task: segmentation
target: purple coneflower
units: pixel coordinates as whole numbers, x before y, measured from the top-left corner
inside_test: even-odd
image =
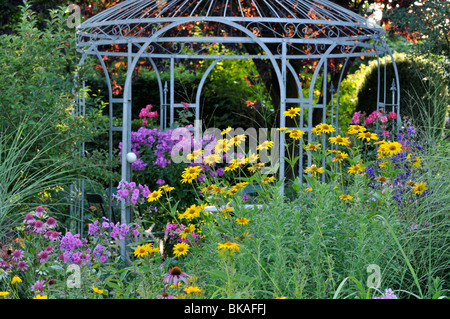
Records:
[[[162,294],[157,297],[159,299],[175,299],[175,297],[171,295],[170,295],[163,290]]]
[[[16,266],[17,266],[18,269],[22,271],[24,271],[28,270],[28,266],[27,261],[19,261]]]
[[[27,224],[31,224],[30,223],[35,221],[34,217],[30,214],[27,214],[25,217],[24,221],[23,222]]]
[[[42,293],[45,286],[45,281],[43,280],[40,280],[36,281],[34,285],[33,284],[31,288],[33,292],[35,292]]]
[[[42,206],[38,206],[36,209],[35,214],[36,217],[40,217],[43,216],[43,215],[46,211],[45,210]]]
[[[57,222],[53,217],[49,217],[46,222],[46,226],[47,225],[49,229],[53,229],[57,227]]]
[[[53,246],[50,246],[46,247],[45,251],[49,254],[53,253],[54,249],[54,247]]]
[[[41,251],[38,255],[38,261],[41,263],[47,262],[49,258],[49,254],[48,252],[44,250],[45,251]]]
[[[21,250],[14,250],[12,254],[12,259],[17,262],[21,260],[22,259],[24,255],[23,256],[23,251]]]
[[[186,278],[184,277],[192,277],[186,274],[187,273],[182,272],[180,268],[176,266],[174,266],[168,273],[165,277],[164,280],[165,283],[171,284],[173,282],[176,286],[180,280],[188,284],[188,282]]]
[[[34,231],[39,234],[44,232],[45,231],[44,224],[42,221],[39,220],[35,222],[34,227]]]

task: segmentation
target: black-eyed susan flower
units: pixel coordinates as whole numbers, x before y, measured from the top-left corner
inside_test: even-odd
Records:
[[[350,166],[348,169],[348,173],[352,174],[356,174],[364,171],[365,168],[362,165],[358,164],[356,165]]]
[[[335,129],[332,125],[325,123],[321,123],[315,127],[319,127],[320,125],[320,129],[321,133],[331,133],[335,131]]]
[[[221,244],[223,243],[218,243],[218,248],[220,252],[220,253],[224,253],[227,251],[228,251],[232,254],[234,254],[234,252],[239,252],[240,250],[240,245],[236,243],[233,243],[229,241],[228,242]]]
[[[227,129],[222,130],[221,135],[225,135],[226,134],[232,130],[232,129],[230,126],[226,128]]]
[[[99,294],[103,294],[103,290],[96,288],[98,287],[92,286],[92,288],[94,292],[94,293]]]
[[[366,128],[364,126],[356,125],[350,125],[349,127],[348,134],[351,135],[352,135],[367,131],[366,130]]]
[[[322,144],[316,144],[310,143],[303,147],[307,151],[316,151],[320,149],[321,145]]]
[[[148,256],[149,252],[148,247],[144,245],[140,246],[139,246],[134,250],[134,254],[137,258],[138,257]]]
[[[305,133],[304,131],[296,129],[291,129],[293,130],[286,131],[286,133],[289,133],[289,137],[293,139],[297,140],[301,138],[302,138]]]
[[[344,152],[338,152],[332,160],[332,162],[336,162],[336,161],[340,163],[344,160],[348,158],[348,154]]]
[[[368,143],[370,140],[374,140],[377,141],[379,139],[377,135],[374,133],[370,132],[366,131],[368,132],[362,132],[358,133],[357,138],[361,139],[365,139]]]
[[[350,145],[350,143],[349,138],[343,137],[342,137],[339,135],[335,137],[330,137],[329,139],[330,143],[334,144],[343,145],[341,146],[346,146]]]
[[[8,296],[10,293],[9,292],[1,291],[0,292],[0,298],[2,298]]]
[[[41,295],[39,294],[34,297],[32,298],[35,299],[48,299],[48,296],[46,295]]]
[[[267,176],[263,178],[262,181],[264,184],[267,184],[274,181],[275,179],[275,177],[273,176]]]
[[[196,286],[191,286],[193,285],[189,286],[183,289],[186,293],[187,294],[191,294],[196,293],[200,294],[202,293],[202,289]]]
[[[351,200],[354,198],[350,195],[344,194],[343,194],[339,196],[340,199],[344,201]]]
[[[293,118],[298,115],[300,114],[300,108],[291,107],[289,110],[285,111],[284,112],[284,116],[287,117]]]
[[[385,183],[389,180],[384,176],[382,175],[374,179],[377,181],[381,183]]]
[[[314,174],[315,177],[317,173],[323,173],[324,171],[324,167],[320,167],[320,168],[318,167],[314,164],[310,165],[312,166],[306,168],[305,171],[306,173],[310,172]]]
[[[420,195],[427,190],[428,190],[427,183],[422,181],[418,183],[417,183],[413,186],[412,187],[412,192],[417,195]]]
[[[205,164],[210,166],[216,163],[220,163],[222,159],[222,157],[218,154],[211,154],[207,156],[203,160]]]
[[[281,128],[277,128],[277,130],[282,132],[286,130],[287,128],[288,127],[283,127]]]
[[[304,191],[307,192],[312,192],[313,191],[312,187],[308,187],[307,189],[306,187]]]
[[[242,217],[240,217],[236,219],[237,224],[240,225],[246,225],[248,224],[250,220],[246,218]]]
[[[267,141],[267,140],[257,146],[257,150],[265,149],[267,150],[271,148],[273,144],[273,142],[271,141]]]
[[[147,196],[147,201],[150,202],[156,201],[160,199],[163,194],[163,193],[162,189],[157,189],[159,190],[154,191]]]
[[[182,243],[175,244],[173,248],[173,253],[178,256],[187,255],[187,254],[189,250],[189,246],[187,243],[181,242]]]

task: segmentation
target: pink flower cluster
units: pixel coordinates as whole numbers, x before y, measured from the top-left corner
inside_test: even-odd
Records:
[[[35,211],[26,215],[23,222],[26,226],[26,228],[30,230],[31,233],[38,234],[46,234],[47,238],[55,239],[59,237],[60,233],[52,231],[57,227],[57,221],[52,217],[47,217],[47,213],[42,206],[38,206]]]
[[[396,120],[398,115],[394,112],[389,112],[388,116],[381,112],[373,111],[371,114],[366,117],[366,113],[355,112],[352,116],[352,120],[351,120],[350,124],[359,125],[361,124],[366,127],[370,125],[375,124],[378,119],[382,123],[381,128],[385,137],[390,136],[390,133],[387,128],[389,124],[389,120]]]
[[[184,233],[184,228],[185,230],[186,226],[182,224],[174,224],[168,223],[166,226],[166,231],[172,240],[178,242],[176,243],[184,242],[189,244],[190,240],[187,236],[183,238],[182,234]],[[194,239],[195,240],[197,240],[200,236],[194,232],[190,232],[190,233]]]
[[[158,113],[157,111],[153,111],[153,113],[151,110],[153,106],[150,104],[143,108],[142,108],[139,114],[139,118],[144,118],[143,123],[143,125],[147,125],[148,123],[147,117],[148,118],[156,118],[158,117]]]

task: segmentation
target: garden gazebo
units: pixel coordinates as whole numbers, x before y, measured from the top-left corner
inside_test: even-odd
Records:
[[[277,80],[279,92],[279,127],[286,127],[285,110],[292,105],[301,109],[299,129],[306,131],[310,143],[314,109],[321,110],[322,121],[338,126],[338,111],[340,88],[350,61],[355,58],[366,57],[376,57],[378,64],[377,104],[373,108],[399,111],[400,103],[398,74],[394,63],[395,79],[387,79],[385,59],[390,56],[393,62],[392,54],[386,43],[385,30],[378,25],[327,0],[126,0],[92,17],[76,28],[77,48],[82,54],[81,65],[88,56],[96,56],[102,65],[108,87],[110,115],[110,156],[112,156],[112,133],[117,131],[122,133],[122,179],[129,181],[131,174],[131,164],[127,162],[126,156],[130,149],[133,72],[141,59],[147,60],[152,66],[158,80],[158,88],[151,88],[160,91],[160,128],[170,127],[174,120],[174,110],[182,104],[175,100],[175,75],[174,68],[177,61],[189,59],[212,59],[213,61],[205,72],[197,90],[196,101],[189,106],[194,109],[196,120],[200,120],[200,97],[203,86],[211,70],[223,59],[248,59],[268,61]],[[124,83],[119,83],[123,88],[123,94],[121,98],[114,97],[112,81],[104,60],[105,56],[127,57],[127,77]],[[164,100],[165,87],[161,79],[156,60],[166,60],[170,69],[170,78],[168,90],[169,101]],[[311,80],[307,83],[301,79],[295,67],[297,61],[310,64],[313,72]],[[284,178],[285,135],[281,132],[279,136],[280,179]],[[342,59],[340,74],[334,82],[329,79],[331,60]],[[115,104],[122,105],[122,126],[113,126],[112,111]],[[295,96],[286,90],[288,82],[297,88]],[[122,206],[122,222],[130,221],[126,209]],[[217,44],[228,50],[215,51],[208,49]],[[315,94],[319,87],[322,98],[318,103]],[[194,129],[194,136],[199,133],[198,124]],[[82,104],[76,112],[83,112]],[[116,50],[111,50],[111,46],[116,46]]]

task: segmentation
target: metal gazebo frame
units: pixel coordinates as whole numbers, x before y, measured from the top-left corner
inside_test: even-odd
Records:
[[[340,88],[347,65],[352,58],[376,56],[378,64],[377,111],[390,107],[400,113],[400,85],[397,69],[390,49],[386,44],[386,31],[376,24],[327,0],[170,0],[126,0],[90,18],[77,27],[77,50],[83,54],[79,64],[84,63],[88,56],[95,56],[100,61],[108,87],[110,118],[109,127],[110,157],[112,161],[112,134],[116,131],[122,132],[122,180],[130,181],[132,165],[127,162],[126,155],[130,152],[131,134],[132,76],[139,59],[148,59],[156,74],[160,96],[160,124],[162,129],[166,128],[167,118],[170,126],[174,119],[174,110],[182,105],[175,102],[174,87],[175,82],[174,65],[180,59],[213,59],[212,63],[204,74],[197,91],[196,100],[190,107],[194,108],[196,120],[200,120],[200,96],[207,77],[218,62],[224,59],[265,59],[269,61],[278,81],[280,96],[280,127],[286,127],[286,120],[283,114],[289,104],[301,108],[299,128],[307,133],[309,143],[311,136],[313,109],[322,109],[323,122],[329,121],[338,127],[338,111]],[[123,98],[114,97],[110,75],[103,59],[107,56],[127,57],[127,75],[123,87]],[[302,95],[302,82],[291,61],[305,59],[316,62],[307,98]],[[206,49],[212,44],[219,44],[225,47],[240,44],[256,46],[259,50],[258,54],[247,53],[209,54]],[[337,85],[328,82],[329,60],[338,58],[345,60]],[[164,87],[155,59],[170,61],[170,88]],[[279,137],[279,150],[280,160],[279,179],[284,178],[285,135],[282,131]],[[121,127],[113,126],[112,116],[114,104],[122,104],[123,122]],[[323,103],[313,103],[315,86],[320,74],[323,80],[322,87]],[[293,78],[299,92],[299,96],[287,96],[286,85],[289,75]],[[395,79],[386,79],[386,56],[392,57]],[[204,32],[200,34],[187,34],[186,29],[204,25]],[[130,214],[122,203],[122,222],[129,222]],[[111,52],[107,49],[112,45],[126,46],[126,51]],[[166,109],[164,94],[169,90],[168,112]],[[75,112],[83,113],[83,98]],[[199,137],[199,127],[195,126],[194,137]],[[299,153],[303,155],[301,147]]]

